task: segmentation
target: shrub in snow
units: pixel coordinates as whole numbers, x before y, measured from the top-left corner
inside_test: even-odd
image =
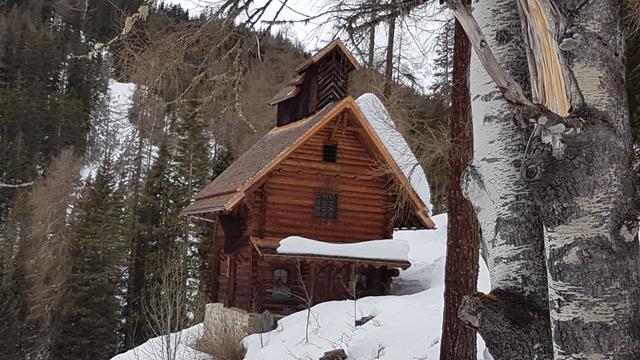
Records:
[[[244,331],[234,323],[230,321],[222,321],[217,322],[215,331],[208,329],[211,325],[207,325],[203,334],[196,342],[195,347],[198,351],[212,355],[215,359],[222,360],[243,360],[246,352],[242,342],[243,337],[246,335]],[[215,337],[211,335],[215,333]],[[223,317],[222,319],[227,319]]]

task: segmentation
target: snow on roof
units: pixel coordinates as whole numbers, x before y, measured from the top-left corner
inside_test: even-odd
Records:
[[[430,190],[427,178],[425,173],[403,136],[397,129],[384,105],[378,97],[371,93],[365,93],[356,99],[357,104],[374,130],[398,165],[410,182],[417,194],[427,207],[430,215],[432,207],[430,200]]]
[[[373,260],[404,261],[408,261],[409,246],[405,240],[397,239],[374,240],[351,243],[329,243],[310,239],[298,236],[290,236],[280,241],[277,251],[280,254],[288,254],[309,255],[368,259]]]

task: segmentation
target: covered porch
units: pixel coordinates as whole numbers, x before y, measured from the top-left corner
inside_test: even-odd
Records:
[[[256,285],[256,298],[260,300],[260,311],[267,310],[281,314],[294,312],[323,301],[351,299],[367,296],[390,294],[391,279],[399,274],[399,269],[406,269],[411,265],[406,256],[408,247],[403,240],[376,240],[352,243],[331,243],[296,237],[289,237],[284,239],[251,237],[250,241],[254,251],[259,255],[258,267],[260,281]]]

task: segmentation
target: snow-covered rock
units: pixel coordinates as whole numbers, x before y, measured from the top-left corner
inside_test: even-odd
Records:
[[[356,103],[369,122],[372,127],[398,165],[410,182],[417,194],[428,208],[430,215],[432,208],[430,197],[430,188],[424,171],[403,136],[397,129],[388,112],[384,105],[378,97],[371,93],[365,93],[356,99]]]

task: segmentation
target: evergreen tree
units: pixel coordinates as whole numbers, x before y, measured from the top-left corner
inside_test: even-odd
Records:
[[[448,19],[440,30],[436,38],[435,49],[434,51],[435,57],[433,65],[434,70],[433,77],[433,83],[430,88],[432,93],[441,97],[443,102],[448,106],[449,105],[452,82],[453,60],[453,55],[454,19]]]
[[[204,309],[203,302],[199,300],[199,289],[201,285],[201,270],[209,260],[207,256],[201,257],[202,253],[207,251],[208,240],[212,237],[211,227],[199,222],[193,222],[179,214],[190,202],[198,191],[204,187],[211,179],[212,162],[210,144],[211,137],[208,133],[206,123],[197,110],[197,104],[184,108],[176,117],[175,130],[177,141],[175,151],[175,168],[173,180],[173,185],[176,189],[174,198],[175,208],[175,216],[179,219],[177,243],[187,245],[180,247],[187,252],[183,254],[187,268],[188,283],[186,304],[190,313],[202,313]],[[206,289],[206,284],[202,284]]]
[[[59,329],[54,335],[52,354],[53,359],[70,359],[109,358],[115,354],[121,346],[120,324],[121,314],[120,288],[122,276],[122,263],[124,246],[121,233],[122,217],[122,194],[116,189],[115,178],[109,159],[104,159],[94,181],[87,185],[84,196],[78,207],[70,249],[71,273],[66,287],[65,304]]]
[[[175,233],[175,218],[168,216],[173,194],[173,190],[170,181],[170,153],[167,145],[164,141],[159,149],[158,155],[146,178],[140,202],[138,209],[136,231],[132,240],[129,270],[129,278],[127,294],[125,342],[128,348],[142,343],[152,335],[144,315],[142,302],[145,295],[146,286],[155,280],[153,274],[154,270],[151,259],[164,249],[168,248],[171,243]]]
[[[106,79],[99,74],[104,65],[100,60],[92,61],[72,56],[88,52],[91,45],[87,41],[87,34],[82,29],[67,22],[55,11],[66,7],[52,7],[50,1],[32,0],[16,2],[3,2],[4,6],[0,6],[0,119],[0,182],[12,184],[28,183],[44,173],[52,159],[67,147],[73,147],[77,153],[83,153],[86,143],[90,115],[106,90]],[[14,192],[4,191],[0,196],[0,231],[13,201]]]
[[[16,197],[16,203],[10,210],[5,235],[0,242],[0,324],[4,324],[0,328],[0,359],[24,359],[31,345],[29,331],[30,324],[27,319],[27,294],[25,280],[25,249],[24,244],[28,227],[29,217],[28,210],[25,205],[28,191],[20,191]]]

